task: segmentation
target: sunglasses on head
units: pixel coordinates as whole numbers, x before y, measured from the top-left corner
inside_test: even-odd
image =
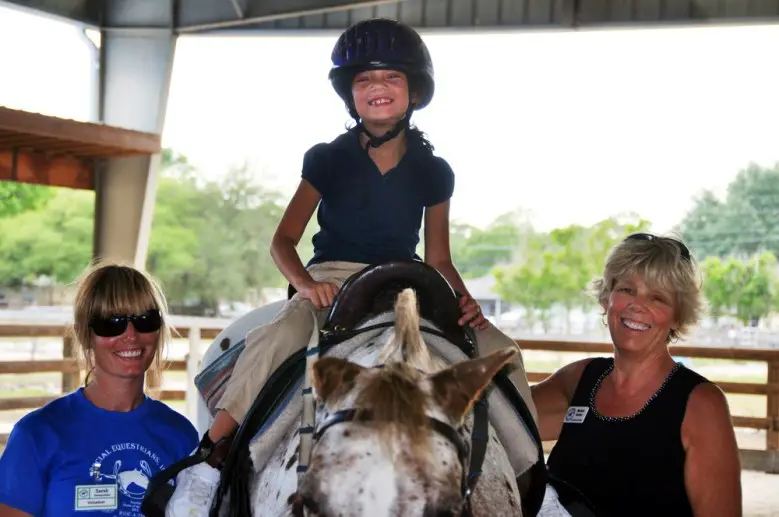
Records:
[[[629,236],[624,240],[643,240],[652,242],[659,241],[669,241],[675,244],[679,248],[682,259],[691,260],[691,253],[685,244],[678,240],[666,237],[662,237],[647,233],[636,233]]]
[[[158,310],[152,309],[142,314],[129,316],[125,315],[118,315],[102,317],[94,317],[90,319],[89,326],[96,335],[102,337],[114,337],[119,336],[124,333],[130,322],[138,333],[151,333],[160,330],[162,323],[162,316]]]

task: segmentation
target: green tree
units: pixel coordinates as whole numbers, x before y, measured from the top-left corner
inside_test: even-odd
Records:
[[[776,275],[777,261],[776,256],[770,252],[763,252],[748,259],[708,257],[702,262],[701,267],[704,276],[703,289],[707,302],[710,315],[715,322],[724,316],[734,316],[744,324],[757,325],[760,319],[769,315],[779,305],[779,280]]]
[[[736,316],[745,324],[756,326],[761,318],[767,317],[777,304],[777,278],[776,274],[777,260],[775,255],[770,252],[763,252],[752,257],[749,261],[745,261],[743,269],[745,280],[737,301]]]
[[[0,181],[0,219],[11,217],[30,210],[38,210],[54,197],[56,191],[54,187],[45,186],[12,181]]]
[[[732,314],[733,307],[735,307],[738,294],[741,273],[740,268],[740,262],[734,259],[724,260],[715,256],[708,256],[701,264],[701,269],[703,276],[703,292],[707,301],[709,316],[716,322],[724,316]]]
[[[589,227],[576,225],[555,229],[547,234],[536,234],[527,239],[516,256],[515,263],[507,267],[499,267],[494,270],[497,293],[506,301],[522,306],[531,319],[538,317],[546,331],[554,306],[565,308],[569,325],[570,312],[577,307],[585,309],[592,307],[595,302],[585,295],[587,284],[594,276],[602,274],[606,256],[615,245],[629,234],[648,229],[649,222],[632,214],[609,218]]]
[[[746,168],[740,171],[728,186],[726,199],[722,202],[710,191],[705,191],[696,198],[694,205],[679,224],[679,230],[695,255],[700,258],[711,256],[727,257],[731,255],[746,258],[765,250],[779,255],[779,241],[774,230],[776,220],[779,215],[779,164],[766,168],[750,163]]]
[[[453,262],[464,278],[477,278],[488,274],[496,265],[510,263],[517,251],[533,232],[532,227],[523,213],[518,211],[500,215],[484,229],[461,223],[451,224],[450,245]]]
[[[186,307],[217,312],[221,300],[242,300],[250,288],[256,290],[266,287],[283,286],[284,282],[269,254],[270,241],[283,212],[280,195],[256,185],[256,172],[245,166],[233,168],[219,181],[204,181],[195,170],[189,167],[185,156],[162,162],[175,164],[164,169],[158,191],[147,266],[164,284],[172,305],[180,310]]]
[[[58,188],[49,202],[36,210],[30,210],[0,220],[0,285],[14,286],[32,282],[37,278],[45,275],[60,283],[70,283],[91,260],[94,222],[94,192]]]

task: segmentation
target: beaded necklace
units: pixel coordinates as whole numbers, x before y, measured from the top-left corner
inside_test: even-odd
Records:
[[[590,408],[597,418],[603,421],[610,422],[622,422],[631,420],[635,418],[645,411],[652,401],[656,399],[666,386],[672,377],[679,369],[682,365],[682,363],[677,362],[664,380],[661,386],[654,392],[640,409],[631,415],[625,416],[615,417],[603,415],[598,412],[595,406],[595,396],[602,382],[605,378],[615,367],[613,362],[600,376],[593,387],[589,399],[589,404]]]

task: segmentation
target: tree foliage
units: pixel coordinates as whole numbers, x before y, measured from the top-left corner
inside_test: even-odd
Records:
[[[246,299],[247,294],[268,287],[285,287],[286,283],[269,254],[270,241],[286,205],[280,194],[262,187],[258,172],[247,166],[234,167],[218,181],[204,179],[183,155],[167,148],[163,153],[147,266],[162,282],[171,305],[176,312],[217,313],[220,302]],[[504,301],[523,307],[531,323],[537,321],[547,328],[554,308],[590,310],[595,302],[584,294],[588,282],[602,272],[609,250],[629,233],[649,229],[649,222],[633,214],[605,219],[590,227],[572,225],[547,232],[536,231],[521,210],[501,215],[485,228],[453,222],[450,237],[453,261],[465,279],[496,275],[496,291]],[[779,241],[772,224],[779,212],[779,168],[765,169],[752,164],[737,174],[722,201],[709,191],[703,192],[678,227],[701,264],[710,315],[715,319],[731,317],[752,325],[779,307],[777,260]],[[43,276],[59,284],[70,283],[91,260],[94,225],[94,192],[0,181],[0,285],[13,286],[37,283]],[[314,217],[298,247],[304,263],[312,256],[311,234],[318,228]]]
[[[547,331],[552,309],[558,304],[569,314],[572,309],[579,307],[585,309],[592,307],[595,302],[585,295],[589,280],[602,273],[608,251],[630,233],[647,230],[650,222],[633,215],[622,217],[615,217],[604,220],[590,227],[576,225],[555,229],[548,233],[536,233],[529,238],[512,266],[495,268],[496,290],[503,300],[519,305],[525,309],[531,326],[536,317]]]
[[[185,157],[171,150],[162,153],[160,176],[146,268],[161,280],[170,303],[174,310],[216,313],[221,300],[242,300],[248,291],[286,285],[269,254],[270,241],[284,209],[280,194],[263,188],[258,184],[256,172],[245,166],[234,168],[219,181],[205,181]],[[33,283],[43,275],[61,284],[72,282],[91,260],[94,222],[94,193],[63,188],[48,188],[37,197],[36,205],[31,201],[0,219],[0,285],[15,286]],[[311,244],[300,243],[304,262],[311,254]],[[310,231],[302,239],[310,241]]]
[[[91,191],[63,189],[52,189],[49,201],[37,210],[30,209],[0,220],[0,285],[15,286],[33,282],[41,276],[51,277],[55,282],[64,283],[71,282],[90,261],[93,239],[94,217],[94,195]]]
[[[35,210],[39,209],[49,201],[54,195],[54,190],[46,186],[10,181],[0,181],[0,219],[14,216],[30,210]]]
[[[764,252],[747,259],[739,259],[732,257],[727,259],[711,256],[707,257],[700,266],[704,275],[703,289],[709,306],[709,315],[716,321],[725,316],[734,317],[746,325],[757,325],[760,319],[770,314],[779,304],[779,283],[777,277],[777,258],[772,252]]]
[[[720,200],[711,190],[704,190],[696,199],[693,207],[679,224],[679,229],[694,254],[699,257],[715,256],[724,258],[731,256],[746,258],[763,251],[770,251],[775,255],[779,255],[779,237],[775,231],[777,217],[779,217],[779,163],[771,168],[764,168],[754,164],[750,164],[738,173],[728,186],[726,199]]]

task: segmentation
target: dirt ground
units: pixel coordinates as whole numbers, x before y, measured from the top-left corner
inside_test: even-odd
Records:
[[[742,471],[742,481],[744,517],[779,517],[779,474],[766,474],[761,472],[749,471]]]

